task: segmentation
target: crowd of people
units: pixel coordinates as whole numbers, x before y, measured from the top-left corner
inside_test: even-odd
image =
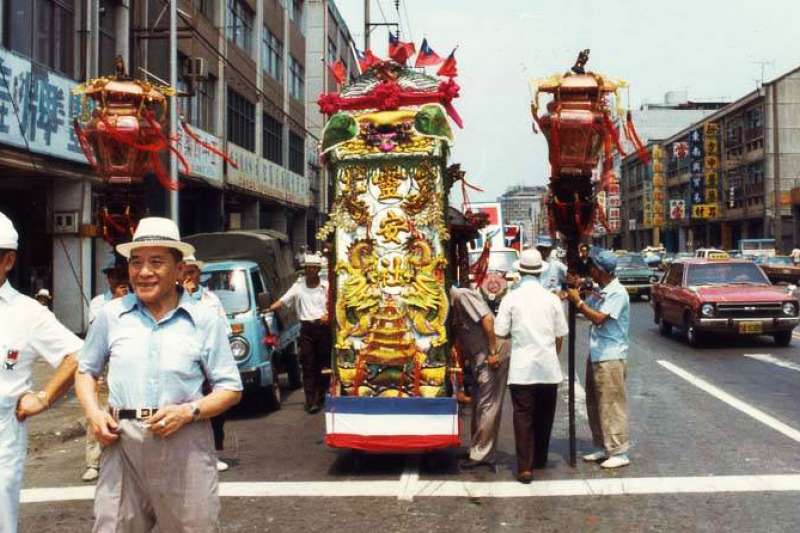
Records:
[[[173,221],[156,217],[141,219],[131,242],[120,244],[103,268],[109,288],[90,303],[90,325],[84,341],[63,326],[49,309],[52,297],[41,290],[34,300],[17,292],[8,281],[21,242],[12,221],[0,212],[0,358],[0,528],[4,532],[15,533],[27,446],[25,420],[46,410],[73,385],[87,420],[86,463],[83,480],[97,481],[94,531],[206,531],[219,530],[218,472],[228,468],[217,456],[224,444],[224,413],[241,400],[243,386],[229,343],[230,327],[219,299],[199,282],[203,263],[196,258],[194,246],[182,241]],[[452,288],[452,330],[456,348],[468,357],[474,380],[469,458],[460,465],[465,469],[494,464],[504,396],[510,390],[519,482],[531,483],[534,470],[546,466],[560,383],[564,380],[558,357],[567,329],[563,301],[568,299],[591,322],[590,345],[586,368],[587,411],[595,449],[583,456],[586,461],[600,461],[605,469],[629,464],[625,387],[629,310],[628,295],[614,276],[616,255],[598,248],[582,247],[577,276],[549,255],[554,243],[542,240],[537,248],[524,251],[515,267],[521,279],[501,301],[496,317],[480,291],[469,287]],[[300,344],[306,412],[319,413],[324,403],[331,346],[327,282],[319,276],[323,264],[317,255],[305,255],[305,273],[268,311],[292,307],[301,322]],[[31,369],[36,358],[43,358],[56,369],[41,391],[32,391]],[[583,276],[600,288],[588,292]]]

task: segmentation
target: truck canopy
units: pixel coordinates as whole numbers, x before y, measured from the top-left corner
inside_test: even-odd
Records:
[[[287,291],[297,280],[297,272],[294,266],[293,254],[287,235],[274,230],[264,229],[260,230],[250,230],[195,234],[182,239],[195,247],[198,260],[209,262],[242,260],[255,261],[259,266],[272,299],[277,299]],[[281,318],[285,325],[294,321],[294,312],[287,313],[282,309]]]

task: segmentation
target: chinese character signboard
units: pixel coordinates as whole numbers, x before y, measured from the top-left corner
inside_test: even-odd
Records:
[[[673,157],[676,159],[683,159],[687,157],[689,152],[689,142],[676,142],[672,145],[673,151]]]
[[[686,205],[685,200],[679,199],[671,199],[670,202],[670,220],[681,220],[685,218],[686,214]]]
[[[705,204],[711,204],[718,205],[719,195],[718,196],[719,184],[720,150],[719,141],[719,124],[711,122],[704,125],[704,180]],[[718,209],[714,209],[715,217],[718,215]]]
[[[705,203],[705,190],[703,173],[704,161],[704,153],[703,132],[699,129],[695,129],[689,135],[690,178],[690,192],[692,205]]]
[[[715,204],[692,204],[692,218],[701,219],[705,219],[716,218],[718,215],[718,206]]]
[[[659,145],[654,145],[651,152],[652,158],[652,225],[657,226],[662,226],[664,222],[665,187],[664,166],[664,158],[665,154],[663,148]]]
[[[223,186],[223,160],[217,155],[191,138],[181,129],[177,131],[176,146],[179,152],[183,154],[189,163],[190,175],[206,179],[211,184],[219,187]],[[192,133],[203,142],[219,151],[223,151],[222,140],[198,128],[192,127]]]
[[[227,177],[227,182],[232,185],[276,199],[300,205],[306,206],[310,205],[310,184],[309,179],[292,172],[281,166],[262,158],[251,152],[232,143],[228,143],[228,150],[230,157],[239,167],[238,169],[228,166]]]
[[[32,66],[31,62],[0,47],[0,143],[26,148],[29,146],[31,151],[38,153],[85,163],[87,162],[79,145],[72,126],[73,118],[80,112],[80,97],[71,93],[76,82],[54,74],[39,66]],[[15,107],[19,115],[15,114]]]

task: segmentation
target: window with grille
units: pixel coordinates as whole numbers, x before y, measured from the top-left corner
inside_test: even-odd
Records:
[[[99,75],[112,75],[115,71],[114,66],[114,62],[116,55],[116,34],[114,24],[114,11],[115,2],[106,0],[101,0],[100,7],[99,30],[100,28],[99,41]],[[130,65],[125,65],[128,70]]]
[[[283,165],[283,123],[266,113],[263,113],[263,157],[279,165]]]
[[[6,13],[3,13],[5,21],[5,33],[3,41],[5,46],[37,62],[72,78],[74,74],[75,28],[75,0],[6,0]]]
[[[248,150],[255,151],[255,105],[248,100],[242,95],[229,87],[227,103],[228,116],[227,139],[232,142]]]
[[[302,136],[291,131],[289,135],[289,169],[297,174],[304,175],[305,161],[304,141]]]
[[[178,98],[178,110],[180,117],[191,125],[213,134],[215,133],[215,113],[216,79],[210,75],[208,80],[195,80],[193,87],[193,96]],[[177,88],[183,92],[189,93],[190,89],[188,83],[180,79]],[[183,56],[180,60],[184,61],[187,59]]]
[[[248,53],[252,53],[252,40],[254,13],[246,3],[242,0],[228,0],[227,7],[227,16],[226,37],[232,42]]]
[[[214,19],[214,0],[193,0],[194,7],[208,19],[212,22]]]
[[[280,40],[270,31],[266,28],[262,29],[261,56],[262,70],[277,81],[281,81],[283,77],[282,74],[282,66],[283,46]]]
[[[294,57],[290,57],[290,79],[289,88],[290,96],[296,99],[302,100],[304,97],[304,68]]]

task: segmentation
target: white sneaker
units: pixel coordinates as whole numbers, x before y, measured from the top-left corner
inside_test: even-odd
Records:
[[[595,462],[606,458],[606,454],[604,450],[600,450],[584,455],[583,460],[587,462]]]
[[[216,465],[218,473],[219,472],[224,472],[228,470],[230,466],[226,463],[220,460],[218,460]]]
[[[601,462],[601,467],[608,469],[612,469],[626,466],[630,464],[630,461],[627,455],[623,454],[618,454],[612,456],[606,460],[602,464]]]
[[[92,467],[88,467],[84,473],[81,478],[83,482],[92,482],[97,480],[99,476],[99,472],[97,468]]]

